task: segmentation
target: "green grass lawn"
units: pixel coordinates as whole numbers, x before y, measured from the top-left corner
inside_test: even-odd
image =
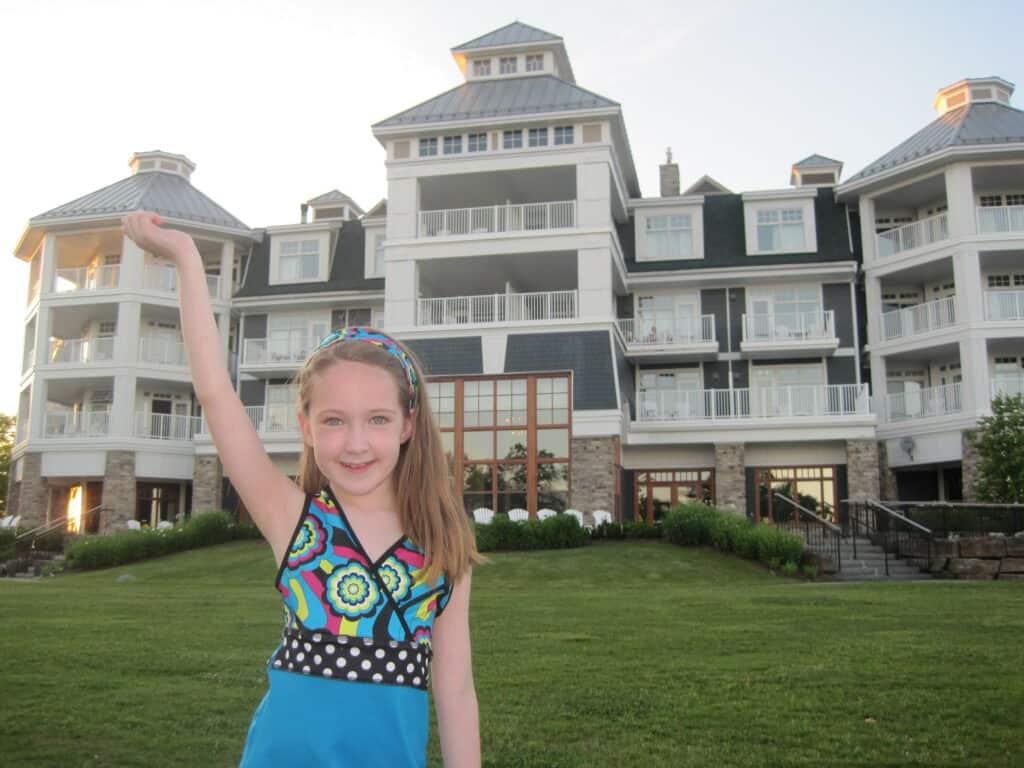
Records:
[[[709,551],[679,548],[659,542],[610,542],[578,550],[494,555],[474,576],[472,626],[485,766],[911,766],[1024,765],[1024,583],[808,584],[773,577],[754,564]],[[228,766],[237,764],[250,716],[265,690],[265,664],[278,639],[282,616],[269,548],[260,542],[238,542],[131,566],[28,583],[0,582],[0,766]],[[441,765],[433,733],[430,764]],[[124,572],[136,580],[116,583]]]

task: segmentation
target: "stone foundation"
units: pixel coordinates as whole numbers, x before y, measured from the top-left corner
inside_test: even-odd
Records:
[[[1024,580],[1024,534],[1011,537],[999,536],[986,536],[932,541],[930,545],[926,540],[909,540],[901,542],[899,549],[900,556],[907,557],[908,561],[938,576],[960,579],[989,580]]]
[[[22,457],[21,481],[17,485],[17,511],[11,513],[21,515],[20,526],[28,528],[34,527],[45,522],[47,509],[47,483],[41,475],[42,453],[26,453]]]
[[[100,513],[100,533],[108,533],[125,529],[125,521],[135,519],[137,503],[136,496],[135,455],[133,451],[107,451],[102,496],[102,509]]]
[[[980,454],[972,439],[973,433],[965,430],[962,434],[962,460],[961,464],[963,501],[967,502],[972,501],[979,501],[977,494],[978,483],[980,478],[979,468],[980,460]]]
[[[213,510],[220,509],[222,504],[223,471],[221,463],[217,456],[197,456],[195,459],[192,492],[192,514]]]
[[[723,511],[730,511],[740,516],[746,517],[746,507],[745,449],[743,443],[731,443],[729,444],[715,444],[715,498],[716,506]]]
[[[846,442],[848,498],[852,500],[861,501],[868,499],[878,500],[880,491],[880,460],[877,441],[872,440],[850,440]]]
[[[898,488],[895,473],[889,468],[886,445],[884,442],[878,442],[877,446],[879,485],[879,500],[898,500]]]
[[[573,438],[571,449],[571,482],[569,502],[571,507],[587,514],[597,510],[603,510],[611,512],[615,518],[621,520],[621,510],[615,510],[615,496],[617,467],[619,463],[619,437],[601,437],[599,438]]]
[[[8,492],[5,502],[4,515],[18,515],[21,482],[15,482],[9,479]]]

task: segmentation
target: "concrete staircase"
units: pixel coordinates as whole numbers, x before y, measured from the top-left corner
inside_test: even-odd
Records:
[[[841,539],[840,549],[841,561],[841,571],[828,575],[832,581],[894,581],[927,580],[932,579],[931,575],[925,572],[890,553],[888,557],[888,575],[886,575],[885,554],[881,546],[875,545],[866,537],[856,537],[856,557],[854,557],[854,544],[852,538]]]

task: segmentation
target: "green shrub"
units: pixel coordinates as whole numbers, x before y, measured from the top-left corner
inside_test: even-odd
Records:
[[[780,570],[781,565],[781,561],[777,558],[770,558],[767,563],[770,570],[772,571],[776,571]]]
[[[590,532],[591,539],[596,540],[621,540],[625,538],[624,528],[623,524],[615,522],[605,522],[594,527]]]
[[[799,571],[798,565],[792,561],[785,561],[781,567],[781,573],[787,577],[795,577]]]
[[[663,524],[666,538],[673,543],[683,545],[706,545],[712,543],[711,530],[716,516],[721,515],[715,509],[702,503],[691,502],[680,505],[668,513]]]
[[[812,580],[817,578],[818,572],[818,566],[812,563],[802,565],[802,571],[805,577]]]
[[[538,543],[542,549],[573,548],[583,546],[586,541],[586,532],[574,516],[563,514],[558,514],[539,522],[538,529]]]
[[[628,522],[623,524],[623,534],[625,539],[633,540],[640,539],[659,539],[663,537],[662,527],[659,525],[648,525],[642,522]]]
[[[542,521],[532,520],[520,522],[511,522],[506,515],[494,515],[492,522],[486,525],[476,524],[475,528],[478,550],[482,552],[493,551],[514,551],[579,547],[586,543],[586,533],[573,516],[559,514]]]
[[[16,530],[6,529],[0,529],[0,561],[6,561],[14,558],[16,553],[15,546]]]

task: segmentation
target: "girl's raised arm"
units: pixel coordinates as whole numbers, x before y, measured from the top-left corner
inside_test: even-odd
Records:
[[[301,510],[304,494],[269,458],[232,385],[221,350],[219,333],[212,313],[203,265],[194,241],[187,233],[159,227],[163,220],[156,214],[139,210],[123,218],[124,231],[140,248],[175,262],[178,272],[182,330],[196,396],[201,405],[225,471],[261,532],[271,545],[277,562],[282,561]]]

